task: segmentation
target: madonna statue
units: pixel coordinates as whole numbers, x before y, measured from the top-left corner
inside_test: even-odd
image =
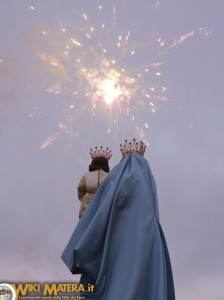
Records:
[[[166,241],[159,221],[159,217],[156,184],[147,161],[143,156],[145,151],[145,146],[143,142],[138,143],[134,140],[121,146],[123,158],[111,171],[103,181],[76,227],[62,255],[62,259],[73,274],[85,274],[85,281],[88,276],[90,281],[95,283],[94,293],[85,293],[85,299],[110,300],[175,300],[175,295],[171,265]]]
[[[89,172],[83,175],[79,182],[77,189],[78,191],[78,199],[79,199],[81,203],[79,213],[79,218],[82,218],[81,217],[91,200],[94,196],[97,190],[103,181],[109,171],[109,166],[108,162],[112,155],[110,150],[107,147],[105,151],[102,146],[100,148],[96,147],[95,146],[95,150],[91,149],[90,150],[90,155],[92,159],[92,161],[90,165],[89,166]]]

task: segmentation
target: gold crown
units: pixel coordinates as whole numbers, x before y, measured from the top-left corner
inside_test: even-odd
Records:
[[[145,151],[146,147],[145,143],[141,141],[139,143],[135,141],[137,140],[135,139],[132,140],[134,141],[129,142],[126,140],[125,139],[125,144],[120,144],[120,150],[122,154],[123,158],[129,154],[135,152],[143,156]]]
[[[91,147],[90,151],[90,155],[92,159],[96,158],[97,157],[103,157],[107,159],[109,162],[109,160],[112,156],[111,150],[109,150],[108,146],[105,151],[103,148],[103,146],[101,146],[98,150],[98,146],[97,148],[96,146],[94,151]]]

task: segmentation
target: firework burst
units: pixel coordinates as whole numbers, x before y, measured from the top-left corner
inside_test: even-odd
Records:
[[[128,118],[134,125],[135,129],[139,127],[136,123],[135,111],[147,110],[154,115],[159,109],[160,103],[167,100],[167,87],[161,83],[162,67],[164,62],[153,57],[145,57],[146,60],[141,59],[141,64],[138,63],[142,48],[154,47],[157,53],[156,58],[160,57],[166,53],[172,48],[175,48],[181,45],[188,39],[195,35],[195,31],[191,31],[167,42],[164,39],[156,37],[146,43],[140,45],[133,39],[131,29],[124,33],[120,32],[116,25],[117,15],[117,9],[114,1],[111,10],[111,23],[104,22],[105,18],[104,8],[101,4],[96,7],[97,17],[97,21],[93,21],[91,17],[91,12],[87,11],[80,12],[73,24],[69,27],[60,22],[51,30],[44,28],[40,33],[45,43],[45,49],[41,49],[38,54],[51,78],[51,84],[46,85],[46,91],[53,94],[62,94],[61,98],[70,95],[70,100],[68,104],[65,100],[62,105],[67,106],[69,118],[74,118],[74,111],[80,113],[85,112],[92,116],[98,114],[105,116],[110,115],[111,120],[113,125],[119,126],[119,117]],[[59,132],[54,133],[43,142],[41,148],[43,149],[54,142],[63,130],[61,127]],[[143,120],[142,126],[146,129],[149,129],[148,120],[151,117],[148,115],[147,120]],[[200,34],[208,35],[209,31],[203,27],[199,29]],[[156,1],[156,9],[159,5],[159,1]],[[30,8],[33,12],[35,8],[31,6]]]

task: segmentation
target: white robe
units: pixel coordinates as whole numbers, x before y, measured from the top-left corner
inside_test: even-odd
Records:
[[[78,185],[78,199],[80,200],[81,204],[79,213],[79,217],[81,217],[97,190],[105,178],[107,174],[106,172],[100,169],[94,171],[86,173],[81,179]]]

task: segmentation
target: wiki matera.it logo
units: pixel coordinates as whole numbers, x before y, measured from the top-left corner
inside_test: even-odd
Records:
[[[15,300],[16,298],[16,292],[12,285],[5,283],[0,283],[0,300]]]

